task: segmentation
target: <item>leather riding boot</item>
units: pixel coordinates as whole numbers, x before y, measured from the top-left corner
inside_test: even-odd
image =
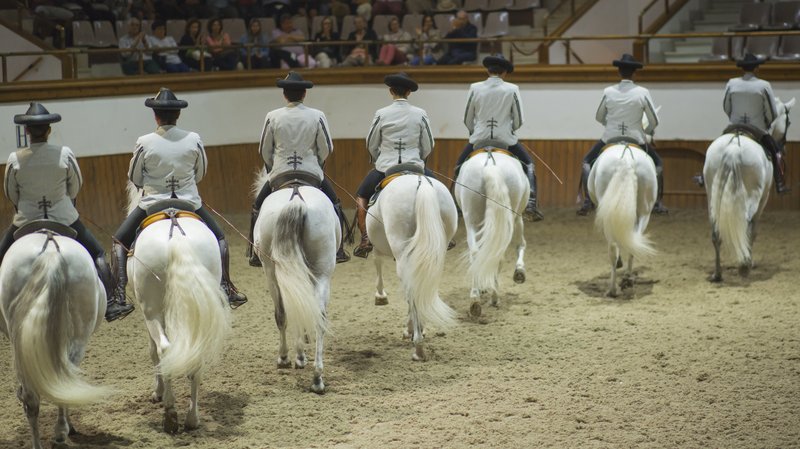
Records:
[[[534,164],[530,163],[525,165],[525,171],[529,181],[530,187],[530,194],[527,205],[524,212],[524,218],[529,221],[541,221],[544,217],[543,213],[538,209],[537,192],[537,182]]]
[[[228,244],[224,238],[218,241],[221,258],[222,272],[221,287],[227,296],[230,306],[235,309],[247,302],[247,297],[236,288],[230,279],[229,268],[230,261]]]
[[[455,196],[455,188],[458,177],[460,171],[461,165],[456,165],[453,177],[451,182],[449,186],[449,191],[454,200],[456,205],[457,213],[458,217],[463,217],[463,213]]]
[[[373,246],[368,237],[366,227],[367,205],[367,199],[359,197],[357,199],[357,222],[361,235],[361,243],[354,249],[353,254],[355,257],[367,258],[369,253],[373,250]]]
[[[334,206],[334,210],[339,220],[341,231],[341,239],[339,247],[337,251],[336,258],[336,263],[342,263],[346,262],[350,260],[350,256],[344,248],[344,242],[348,237],[347,235],[349,231],[347,221],[342,209],[340,201],[336,201],[333,205]]]
[[[783,157],[783,152],[779,151],[775,151],[775,155],[773,167],[773,173],[775,181],[776,189],[777,193],[782,195],[790,192],[791,189],[785,185],[785,169]]]
[[[100,278],[106,287],[107,297],[107,307],[105,315],[105,319],[109,322],[123,318],[133,311],[134,305],[126,303],[126,287],[128,282],[127,273],[127,260],[128,250],[118,243],[113,243],[112,248],[112,259],[114,267],[113,276],[111,266],[109,266],[104,257],[97,258],[95,262]]]
[[[261,267],[262,264],[253,246],[254,238],[254,229],[257,219],[261,210],[254,208],[251,211],[251,218],[249,230],[249,242],[247,247],[246,254],[249,260],[249,265],[255,267]]]
[[[664,206],[662,201],[664,189],[663,170],[658,168],[657,173],[657,199],[655,204],[654,204],[652,212],[661,215],[665,215],[669,213],[668,209]]]
[[[583,198],[583,202],[581,208],[577,212],[578,215],[585,216],[596,207],[595,206],[590,197],[588,189],[588,179],[591,168],[591,165],[587,163],[582,163],[582,171],[580,183],[581,195]]]

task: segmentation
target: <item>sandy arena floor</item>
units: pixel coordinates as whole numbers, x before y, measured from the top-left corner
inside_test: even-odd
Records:
[[[428,362],[411,362],[411,345],[400,338],[406,310],[393,269],[388,275],[389,306],[373,306],[374,270],[371,260],[356,259],[337,267],[329,313],[335,334],[326,341],[326,395],[309,393],[313,370],[276,370],[277,332],[261,271],[246,266],[243,241],[233,237],[235,281],[250,297],[250,303],[234,312],[234,330],[226,356],[204,380],[201,392],[201,430],[169,436],[161,432],[161,407],[150,403],[152,372],[144,324],[138,312],[121,322],[103,326],[91,342],[84,368],[90,380],[117,388],[119,393],[106,403],[73,410],[73,422],[82,434],[73,438],[76,446],[91,448],[345,448],[716,447],[800,447],[800,295],[795,282],[800,271],[800,213],[769,213],[762,219],[755,248],[756,267],[749,278],[743,280],[728,262],[723,285],[706,282],[714,258],[704,211],[678,211],[667,217],[653,217],[649,231],[661,254],[637,268],[638,282],[622,299],[604,298],[609,271],[605,243],[588,218],[577,218],[572,210],[548,211],[546,221],[526,226],[528,283],[517,285],[510,280],[514,265],[505,265],[500,308],[485,306],[482,319],[468,320],[468,285],[455,261],[465,245],[461,228],[456,249],[451,251],[440,295],[461,314],[458,326],[443,333],[429,332]],[[16,397],[9,343],[2,338],[0,358],[0,449],[30,447],[28,426]],[[42,406],[41,423],[44,440],[51,439],[57,410],[49,404]],[[188,401],[188,382],[177,381],[181,421]],[[238,216],[234,222],[244,229],[246,217]]]

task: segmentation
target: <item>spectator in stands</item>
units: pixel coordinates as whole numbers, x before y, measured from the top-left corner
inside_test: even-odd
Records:
[[[238,61],[237,53],[234,49],[230,48],[231,44],[230,36],[223,30],[223,25],[221,19],[217,18],[209,19],[207,26],[208,33],[205,41],[213,60],[213,68],[224,71],[237,69]]]
[[[379,57],[375,64],[382,65],[393,65],[402,64],[407,62],[407,55],[411,48],[411,42],[401,42],[412,40],[411,35],[400,27],[399,19],[395,16],[390,19],[389,26],[389,33],[383,36],[383,41],[387,42],[381,46]]]
[[[367,27],[367,23],[365,19],[359,15],[354,18],[354,31],[351,32],[347,40],[357,42],[353,47],[346,48],[348,55],[339,66],[360,66],[369,64],[369,58],[377,59],[374,49],[369,52],[366,44],[361,41],[374,41],[378,40],[377,36],[373,30]]]
[[[405,0],[405,7],[407,14],[422,14],[427,13],[433,9],[433,4],[432,0]]]
[[[316,62],[313,57],[306,54],[302,45],[290,45],[275,49],[271,52],[278,56],[278,59],[289,67],[305,67],[312,68],[316,66]],[[279,27],[273,30],[273,41],[283,44],[289,44],[302,42],[306,41],[305,34],[294,26],[292,16],[288,14],[282,14],[279,20]],[[288,61],[295,61],[294,65]]]
[[[399,16],[403,15],[403,0],[376,0],[372,6],[372,13],[373,17],[377,15],[390,15]]]
[[[243,65],[248,68],[248,52],[249,54],[250,63],[249,67],[255,69],[268,68],[271,66],[269,57],[270,49],[266,46],[270,39],[262,32],[261,21],[257,18],[252,18],[249,22],[246,34],[240,39],[240,43],[244,45],[249,44],[253,46],[249,49],[245,47],[241,49],[241,56]]]
[[[461,64],[467,62],[476,60],[477,56],[477,43],[471,43],[450,43],[447,51],[438,62],[438,64]],[[468,15],[465,10],[459,10],[452,22],[452,29],[444,38],[449,39],[477,38],[477,28],[469,22]]]
[[[350,14],[350,8],[345,0],[331,0],[331,13],[336,19],[340,23],[342,23],[344,17]]]
[[[154,60],[160,65],[161,69],[169,73],[184,72],[189,72],[190,68],[182,61],[178,54],[178,50],[174,48],[178,46],[173,37],[166,34],[166,23],[162,20],[158,19],[153,22],[151,26],[153,34],[146,37],[149,46],[154,49]],[[172,48],[167,50],[155,50],[159,48]]]
[[[317,45],[314,48],[316,64],[323,68],[328,68],[339,63],[340,47],[333,45]],[[339,33],[333,30],[334,17],[328,16],[323,19],[321,23],[321,30],[314,36],[314,41],[319,43],[324,42],[339,41],[340,37]]]
[[[181,38],[179,44],[182,47],[191,47],[193,48],[179,50],[179,55],[182,61],[193,70],[202,71],[210,71],[212,68],[212,59],[210,54],[203,50],[204,35],[201,31],[201,22],[197,19],[189,19],[185,27],[185,33]],[[203,65],[201,69],[201,60]]]
[[[372,5],[370,0],[350,0],[352,12],[368,21],[372,18]]]
[[[441,38],[441,34],[436,26],[432,15],[424,15],[421,28],[416,28],[416,38],[417,42],[414,47],[414,55],[410,63],[412,65],[420,65],[418,64],[431,65],[437,63],[437,59],[443,55],[442,46],[441,42],[432,42]]]
[[[145,34],[141,29],[141,22],[137,17],[133,17],[128,20],[128,32],[118,39],[118,45],[120,49],[137,49],[144,50],[149,49],[149,45],[146,38]],[[139,52],[121,52],[122,61],[121,65],[123,73],[127,75],[135,75],[139,73]],[[144,73],[157,74],[161,71],[159,66],[152,58],[151,52],[145,50],[141,54]]]
[[[230,18],[234,18],[238,17],[238,13],[237,8],[232,4],[235,2],[228,0],[208,0],[208,4],[211,14],[215,17]]]

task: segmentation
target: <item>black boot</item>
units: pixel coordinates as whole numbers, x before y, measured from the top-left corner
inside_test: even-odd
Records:
[[[530,187],[530,194],[526,208],[524,212],[524,218],[529,221],[541,221],[544,217],[543,213],[538,209],[537,192],[537,181],[535,173],[535,168],[533,163],[525,164],[525,171],[529,181]]]
[[[367,204],[367,200],[359,197],[357,200],[357,224],[361,234],[361,243],[354,249],[353,253],[356,257],[367,258],[369,254],[372,250],[373,246],[368,237],[366,227]]]
[[[584,162],[582,165],[582,171],[580,183],[581,194],[583,198],[583,202],[581,208],[577,212],[577,214],[583,216],[587,215],[590,211],[594,210],[595,206],[592,201],[589,194],[588,189],[588,179],[591,168],[590,164]]]
[[[246,254],[249,260],[249,265],[255,267],[261,267],[262,264],[253,246],[254,238],[254,230],[255,224],[259,215],[260,210],[255,208],[251,209],[251,218],[249,230],[249,242],[247,247]]]
[[[247,302],[247,297],[234,286],[230,278],[229,269],[230,260],[228,244],[224,238],[218,241],[221,258],[222,268],[222,272],[221,287],[227,296],[230,306],[235,309]]]
[[[339,220],[341,232],[341,239],[339,247],[337,251],[336,258],[336,263],[343,263],[350,260],[350,256],[344,248],[344,244],[347,239],[351,243],[353,243],[351,234],[347,220],[343,212],[340,201],[337,201],[333,204],[334,210]]]
[[[776,192],[781,195],[791,192],[791,189],[785,185],[785,169],[782,151],[779,150],[775,152],[774,158],[773,169],[774,181],[775,179]]]
[[[661,215],[665,215],[669,213],[668,209],[664,206],[662,201],[663,197],[664,186],[663,173],[663,169],[658,168],[657,171],[657,184],[658,188],[657,199],[652,211],[654,213]]]
[[[127,258],[128,250],[118,243],[113,243],[112,248],[112,259],[114,264],[113,279],[111,268],[103,256],[99,257],[94,261],[100,278],[106,288],[107,298],[107,306],[105,315],[105,319],[109,322],[125,317],[134,310],[134,305],[126,302],[126,287],[128,282],[127,273]]]

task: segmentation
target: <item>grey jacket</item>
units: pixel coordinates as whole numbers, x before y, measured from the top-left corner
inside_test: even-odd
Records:
[[[596,113],[596,120],[605,126],[605,130],[601,140],[607,142],[612,139],[622,137],[629,137],[642,144],[647,143],[645,134],[652,135],[659,122],[652,99],[649,92],[646,88],[636,85],[632,80],[622,80],[619,84],[607,87],[604,91],[603,97]],[[642,124],[643,115],[648,116],[648,127],[644,130]]]
[[[470,134],[469,142],[476,146],[491,145],[499,147],[508,147],[518,143],[518,138],[514,133],[523,125],[523,113],[521,105],[519,88],[514,84],[506,82],[498,76],[491,75],[487,80],[471,84],[464,118],[464,122]]]
[[[410,105],[406,99],[394,100],[392,104],[377,111],[373,119],[366,142],[368,150],[375,165],[376,170],[383,172],[396,165],[403,163],[412,163],[424,168],[426,159],[433,149],[434,143],[427,114],[423,109]]]
[[[734,78],[727,82],[723,103],[723,109],[728,116],[731,124],[748,124],[756,127],[766,133],[775,119],[778,115],[774,100],[774,95],[770,83],[757,77],[752,73],[745,73],[742,77]]]

